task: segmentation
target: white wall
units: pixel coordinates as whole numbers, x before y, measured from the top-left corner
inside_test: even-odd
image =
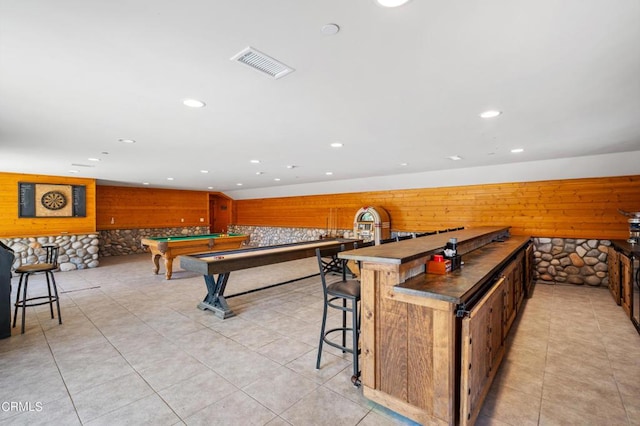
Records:
[[[640,174],[640,151],[629,152],[520,163],[512,163],[503,165],[396,175],[346,180],[326,181],[315,183],[231,191],[225,193],[235,200],[339,193],[454,186],[514,182],[523,182],[581,178],[635,175]]]

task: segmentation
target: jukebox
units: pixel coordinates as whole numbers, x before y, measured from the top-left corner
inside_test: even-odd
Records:
[[[376,245],[379,245],[381,240],[390,238],[390,220],[389,215],[382,207],[368,206],[360,209],[356,214],[354,220],[354,237],[357,239],[361,239],[365,242],[374,241]]]

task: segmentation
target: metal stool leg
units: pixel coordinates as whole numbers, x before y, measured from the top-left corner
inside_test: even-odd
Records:
[[[49,272],[51,275],[51,279],[53,283],[53,287],[54,291],[56,304],[57,308],[59,323],[60,324],[62,324],[61,315],[60,305],[59,301],[59,297],[56,284],[54,275],[52,271]],[[52,317],[53,319],[53,314]]]
[[[24,334],[25,330],[26,308],[27,295],[27,291],[29,276],[31,274],[26,274],[23,290],[23,297],[21,307],[22,305],[22,320],[21,333]]]
[[[17,318],[17,314],[19,305],[20,298],[20,294],[22,287],[23,283],[23,279],[25,275],[26,274],[20,274],[20,277],[18,286],[16,294],[16,300],[14,306],[14,314],[12,327],[15,327]]]
[[[52,319],[54,318],[52,294],[51,291],[51,285],[49,275],[49,271],[45,272],[45,276],[47,284],[48,294],[49,300],[51,320]]]
[[[342,304],[344,309],[342,311],[342,345],[344,349],[345,346],[346,348],[346,342],[347,322],[346,324],[347,316],[347,301],[346,299],[342,299]],[[342,352],[343,353],[347,352],[343,349]]]
[[[360,377],[359,366],[359,348],[358,344],[359,338],[359,310],[357,305],[357,301],[355,299],[351,301],[353,305],[352,316],[352,323],[353,327],[352,332],[352,336],[353,340],[352,344],[353,352],[353,372],[352,381],[355,386],[360,387],[360,382],[359,375]]]
[[[320,369],[321,358],[324,340],[325,336],[325,332],[327,316],[327,303],[324,304],[323,314],[323,318],[321,328],[319,344],[318,351],[316,367],[316,369]]]

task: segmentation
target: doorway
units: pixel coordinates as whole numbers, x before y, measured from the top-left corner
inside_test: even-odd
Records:
[[[232,218],[232,200],[225,196],[218,194],[209,194],[209,213],[210,233],[227,233],[229,225],[231,224]]]

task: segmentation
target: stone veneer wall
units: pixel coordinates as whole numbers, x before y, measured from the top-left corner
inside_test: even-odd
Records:
[[[31,264],[44,260],[45,251],[40,247],[44,244],[55,244],[60,247],[59,262],[61,271],[99,267],[99,257],[115,256],[142,253],[148,250],[140,245],[141,238],[159,236],[201,235],[209,233],[209,227],[180,227],[171,228],[120,229],[100,231],[99,234],[50,236],[22,238],[0,239],[5,244],[14,250],[16,257],[14,268],[24,264]],[[546,282],[596,286],[608,286],[607,254],[610,240],[547,238],[535,237],[534,241],[535,271],[535,279]],[[285,244],[295,242],[318,240],[328,235],[326,229],[295,228],[229,225],[229,232],[250,234],[250,246],[259,246]],[[336,235],[342,235],[352,230],[337,230]]]
[[[101,257],[127,255],[141,253],[149,251],[139,243],[142,238],[158,236],[201,235],[209,233],[209,227],[181,227],[179,228],[163,228],[129,229],[108,230],[100,231],[100,248],[99,253]],[[228,232],[233,233],[241,233],[250,235],[249,246],[262,246],[284,244],[295,242],[318,240],[327,234],[326,229],[291,228],[284,228],[229,225]],[[339,230],[337,235],[343,235],[345,231]]]
[[[327,229],[307,228],[295,228],[256,226],[229,225],[228,232],[233,233],[241,233],[250,235],[249,246],[264,246],[293,243],[298,242],[319,240],[327,235]],[[339,236],[343,236],[346,230],[336,230],[335,234]]]
[[[550,283],[565,283],[578,285],[603,286],[608,286],[608,269],[607,262],[608,248],[611,244],[610,240],[547,238],[534,238],[535,274],[534,279]],[[286,228],[230,225],[229,232],[245,233],[251,235],[250,246],[262,246],[314,240],[319,239],[327,234],[326,229]],[[340,236],[346,232],[351,234],[352,230],[337,230],[336,234]],[[392,237],[397,234],[409,235],[412,233],[400,233],[392,232]]]
[[[99,237],[95,234],[90,234],[86,235],[71,235],[49,236],[22,238],[0,239],[5,244],[13,250],[16,258],[13,267],[16,268],[22,265],[32,264],[44,261],[46,252],[41,246],[47,244],[54,244],[60,247],[58,261],[60,271],[67,271],[80,269],[93,268],[99,266]]]
[[[534,238],[535,278],[542,281],[556,283],[565,283],[578,285],[603,286],[608,286],[608,267],[607,263],[608,249],[611,244],[610,240],[555,238]]]
[[[209,233],[209,226],[196,226],[194,227],[160,228],[126,229],[106,230],[100,231],[100,236],[99,253],[101,257],[127,255],[148,252],[148,248],[141,246],[141,239],[150,237],[163,236],[202,235]]]

